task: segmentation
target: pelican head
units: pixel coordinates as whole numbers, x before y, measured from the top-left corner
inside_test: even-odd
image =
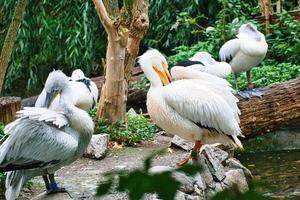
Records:
[[[246,37],[249,38],[249,37],[255,40],[260,41],[262,38],[263,34],[258,31],[256,26],[255,25],[251,23],[246,23],[248,24],[243,24],[239,29],[239,34],[237,36],[238,38],[242,38]]]
[[[62,71],[58,70],[50,73],[46,81],[45,86],[46,94],[46,98],[44,107],[49,108],[50,105],[57,95],[61,95],[61,94],[69,89],[69,82],[67,77]]]
[[[139,57],[139,63],[146,76],[149,80],[153,86],[160,85],[162,85],[161,82],[165,85],[169,84],[170,83],[172,79],[169,73],[168,68],[168,64],[166,59],[158,50],[154,49],[149,50]]]
[[[73,71],[72,74],[71,79],[75,81],[78,80],[85,78],[85,76],[82,70],[78,69],[77,69]]]
[[[206,52],[198,52],[191,58],[190,59],[190,60],[195,61],[199,61],[206,65],[213,64],[214,64],[215,60],[212,57],[210,53]]]

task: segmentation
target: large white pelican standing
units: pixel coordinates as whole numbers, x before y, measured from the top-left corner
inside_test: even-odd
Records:
[[[235,86],[237,91],[239,91],[238,88],[236,73],[246,72],[247,79],[248,83],[248,87],[249,91],[245,92],[239,93],[242,97],[250,98],[250,94],[254,96],[260,96],[263,94],[257,90],[253,90],[254,86],[251,80],[251,75],[250,70],[255,66],[259,64],[264,58],[267,52],[268,46],[266,42],[264,34],[258,31],[256,26],[250,23],[242,25],[239,29],[239,33],[237,34],[237,38],[230,40],[223,45],[220,50],[219,55],[221,61],[227,61],[231,65],[235,82]]]
[[[25,109],[17,112],[18,119],[6,126],[4,132],[9,135],[0,148],[0,171],[7,171],[6,186],[6,191],[5,195],[7,200],[13,200],[17,198],[25,182],[30,179],[36,176],[43,176],[46,185],[47,193],[53,193],[63,191],[63,188],[59,188],[56,183],[54,177],[54,173],[63,166],[67,165],[73,162],[83,154],[92,136],[94,128],[93,122],[88,113],[74,106],[71,99],[71,87],[67,77],[60,71],[55,71],[50,73],[45,84],[46,98],[44,108],[34,107]],[[60,95],[59,103],[61,110],[59,112],[47,109],[53,100],[58,95]]]
[[[232,71],[231,67],[228,63],[224,62],[219,62],[214,59],[208,52],[197,52],[195,55],[188,60],[182,61],[174,65],[178,66],[190,68],[200,71],[204,72],[217,76],[221,78],[226,78]]]
[[[159,51],[153,49],[148,51],[139,57],[139,63],[146,76],[149,80],[151,84],[150,88],[147,94],[147,108],[150,116],[154,123],[167,132],[177,135],[186,140],[196,142],[192,152],[199,152],[202,144],[219,142],[232,144],[241,148],[243,148],[238,136],[242,136],[239,124],[239,110],[236,104],[238,100],[231,92],[231,88],[229,87],[229,83],[225,80],[209,74],[191,69],[180,67],[176,69],[184,71],[189,79],[182,79],[171,83],[171,77],[168,71],[167,61]],[[177,164],[185,164],[192,157],[190,157]],[[196,77],[194,80],[192,76]]]
[[[69,80],[70,82],[72,93],[71,92],[73,102],[75,106],[82,109],[86,111],[89,111],[90,109],[95,107],[97,102],[98,96],[98,90],[96,84],[84,75],[84,74],[81,69],[77,69],[72,72],[72,75]],[[43,107],[45,100],[46,96],[46,92],[45,89],[44,89],[39,96],[35,104],[35,107]],[[50,106],[49,108],[52,110],[59,110],[59,94],[53,101]]]

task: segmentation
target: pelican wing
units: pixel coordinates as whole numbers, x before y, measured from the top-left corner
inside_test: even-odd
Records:
[[[216,93],[212,90],[201,84],[202,82],[198,80],[180,80],[182,81],[177,81],[165,87],[164,86],[163,96],[166,102],[176,113],[189,120],[193,122],[202,128],[225,134],[237,136],[241,135],[241,131],[239,125],[239,123],[236,117],[237,111],[233,109],[226,101],[222,96]]]
[[[222,46],[220,50],[219,55],[220,60],[228,63],[233,59],[240,49],[240,42],[238,38],[227,41],[223,46]]]
[[[12,171],[14,168],[21,169],[25,169],[29,166],[40,167],[46,167],[49,165],[58,163],[63,162],[68,159],[74,155],[78,146],[78,142],[71,136],[67,134],[63,131],[52,126],[47,125],[43,122],[36,121],[34,122],[29,119],[21,119],[11,130],[10,135],[6,141],[1,145],[0,152],[0,159],[1,167],[8,166],[13,166]]]
[[[76,133],[75,131],[68,127],[61,128],[44,122],[33,116],[35,115],[31,115],[26,118],[23,117],[8,125],[8,129],[7,127],[4,132],[10,135],[0,148],[0,165],[2,170],[10,170],[34,168],[38,167],[42,168],[61,163],[75,155],[78,145],[78,141],[71,135]]]
[[[17,112],[17,117],[24,118],[28,118],[33,120],[42,121],[46,122],[51,123],[59,128],[66,126],[68,126],[68,120],[62,112],[58,112],[50,110],[45,108],[31,107],[25,107],[24,109]]]

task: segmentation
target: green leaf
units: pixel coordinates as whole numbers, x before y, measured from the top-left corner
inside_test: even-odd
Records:
[[[101,196],[107,194],[111,188],[111,187],[113,183],[112,179],[109,179],[109,180],[105,182],[98,186],[96,194],[97,196]]]

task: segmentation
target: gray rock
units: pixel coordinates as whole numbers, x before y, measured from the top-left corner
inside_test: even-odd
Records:
[[[194,191],[194,185],[195,181],[194,181],[193,177],[188,176],[183,173],[177,172],[176,171],[173,175],[175,179],[181,183],[180,189],[179,190],[187,194],[192,194]]]
[[[239,192],[244,193],[249,190],[249,187],[246,178],[242,169],[232,169],[226,172],[226,177],[223,181],[223,186],[227,187],[228,188],[235,185],[239,191]]]
[[[107,152],[108,148],[109,135],[107,134],[99,134],[97,135],[93,135],[91,141],[86,150],[84,154],[84,157],[95,159],[100,159],[104,158]]]
[[[226,152],[219,149],[220,150],[214,150],[217,149],[209,145],[204,145],[201,153],[204,154],[208,161],[206,164],[210,170],[211,174],[219,181],[222,181],[225,177],[225,170],[223,166],[220,161],[220,157],[223,159],[223,157],[227,157],[228,155]],[[223,154],[223,156],[219,156],[221,155],[219,154]],[[217,152],[218,152],[218,154],[214,153]]]
[[[175,197],[175,200],[199,200],[199,197],[198,196],[194,196],[192,195],[186,194],[180,191],[178,191]]]
[[[203,179],[200,173],[197,173],[194,179],[195,179],[195,183],[198,187],[199,190],[205,191],[207,188],[206,184]]]
[[[179,172],[173,172],[173,174],[172,174],[175,179],[181,183],[180,189],[179,190],[185,193],[190,194],[194,192],[194,185],[195,181],[194,181],[193,177],[187,176],[186,174]],[[171,171],[175,168],[172,168],[168,166],[156,166],[149,169],[149,173],[155,174],[160,173],[162,173],[167,171]]]
[[[134,109],[132,108],[130,108],[127,113],[133,116],[137,116],[138,115]]]
[[[248,169],[240,163],[240,161],[234,158],[230,158],[226,160],[226,164],[228,168],[233,169],[242,169],[247,180],[247,183],[250,184],[252,183],[253,176],[252,175],[249,169]]]
[[[74,199],[72,198],[71,197],[68,193],[64,192],[66,193],[59,193],[48,195],[47,196],[46,192],[44,192],[40,194],[33,198],[31,199],[34,200],[70,200]]]
[[[175,135],[172,139],[171,142],[171,146],[175,146],[183,149],[184,150],[188,151],[192,149],[194,144],[191,142],[189,142]]]

